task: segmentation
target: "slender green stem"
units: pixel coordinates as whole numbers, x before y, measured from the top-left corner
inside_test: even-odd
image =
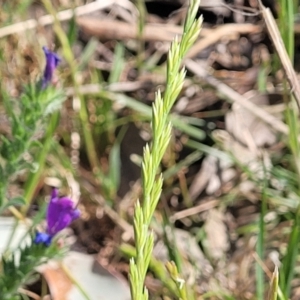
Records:
[[[60,41],[62,48],[64,56],[70,68],[75,93],[75,95],[80,101],[80,110],[79,115],[82,127],[84,139],[85,144],[90,165],[92,167],[92,171],[96,174],[101,172],[99,161],[97,155],[92,133],[90,124],[88,118],[88,113],[86,105],[84,98],[81,94],[79,89],[80,85],[78,81],[78,70],[75,58],[68,40],[67,36],[63,30],[60,22],[57,17],[56,12],[54,9],[50,0],[42,0],[45,7],[49,14],[51,14],[54,18],[54,29],[57,36]]]
[[[276,266],[272,276],[270,285],[270,289],[268,295],[268,300],[277,300],[278,288],[278,284],[279,276],[278,269]]]
[[[167,288],[169,292],[175,296],[177,295],[177,290],[176,286],[173,281],[169,278],[165,268],[162,262],[158,260],[157,260],[152,256],[150,261],[149,268],[152,271],[156,278],[160,279],[164,286]],[[136,251],[134,247],[128,244],[122,244],[119,248],[119,249],[125,257],[136,257]]]
[[[288,53],[291,60],[293,63],[294,51],[294,14],[293,9],[294,11],[294,5],[293,1],[289,0],[280,0],[279,3],[280,9],[278,10],[279,12],[279,24],[281,35]]]
[[[163,180],[162,175],[156,176],[162,159],[170,140],[172,127],[169,118],[170,111],[182,88],[185,76],[185,70],[180,68],[184,56],[195,41],[199,34],[202,22],[201,18],[195,21],[200,2],[199,0],[192,0],[189,8],[184,26],[184,30],[180,43],[177,38],[172,42],[167,61],[167,74],[166,89],[163,98],[160,91],[157,92],[152,110],[152,125],[153,137],[151,145],[145,145],[142,166],[143,201],[142,206],[138,200],[135,208],[134,217],[134,232],[136,247],[136,257],[130,260],[130,281],[131,295],[133,300],[147,300],[149,297],[148,292],[144,285],[145,276],[149,265],[152,253],[154,241],[154,236],[149,231],[150,223],[161,194]],[[183,291],[180,291],[178,297],[182,296]]]
[[[63,270],[67,276],[78,289],[84,298],[86,300],[91,300],[90,296],[88,294],[78,280],[74,277],[66,266],[62,263],[61,262],[61,266]]]
[[[6,253],[8,250],[11,244],[15,234],[18,226],[19,225],[19,221],[16,217],[13,228],[12,229],[6,245],[5,248],[4,252],[2,253]]]
[[[266,168],[264,168],[265,175],[264,177],[264,181],[262,190],[261,211],[259,219],[259,229],[257,245],[256,247],[257,253],[261,261],[263,261],[264,257],[264,249],[265,229],[265,225],[264,218],[266,214],[267,210],[267,195],[266,191],[267,185],[267,179],[265,178],[268,178]],[[257,298],[259,300],[263,300],[264,298],[264,271],[259,263],[257,261],[256,266],[256,280],[257,286],[256,290]]]
[[[136,0],[139,13],[138,28],[138,47],[137,60],[137,64],[138,70],[142,70],[141,69],[143,63],[144,47],[144,43],[143,36],[146,19],[146,16],[147,12],[144,0]]]
[[[40,150],[37,160],[38,166],[39,166],[36,172],[34,172],[30,173],[25,185],[24,195],[25,203],[26,203],[22,210],[23,215],[25,215],[28,209],[33,198],[36,187],[37,186],[40,179],[40,177],[43,172],[47,156],[50,150],[54,133],[57,127],[57,126],[59,119],[60,114],[59,113],[55,113],[51,116],[50,120],[49,125],[47,129],[45,138],[43,143],[43,147]]]

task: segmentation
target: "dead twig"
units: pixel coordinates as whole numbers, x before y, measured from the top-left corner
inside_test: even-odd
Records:
[[[83,30],[86,33],[104,40],[111,40],[115,39],[119,40],[136,39],[137,37],[137,25],[124,22],[116,20],[101,20],[94,18],[89,18],[83,17],[81,18],[77,18],[76,22]],[[152,41],[167,41],[171,42],[176,35],[180,36],[182,32],[182,27],[174,25],[167,24],[147,24],[144,29],[143,36],[142,35],[143,40]]]
[[[217,206],[220,202],[219,200],[212,200],[207,202],[206,202],[194,207],[190,208],[177,212],[170,217],[170,221],[172,222],[176,222],[174,221],[185,218],[211,209]]]
[[[266,24],[268,32],[277,52],[288,80],[291,88],[291,92],[292,92],[295,98],[298,105],[300,111],[300,84],[292,64],[285,47],[283,41],[276,23],[272,14],[269,8],[265,8],[263,4],[259,1],[260,8],[262,12],[263,18]]]
[[[106,86],[105,89],[111,92],[119,92],[117,93],[126,92],[132,92],[146,87],[147,86],[147,82],[143,81],[134,81],[132,82],[117,82]],[[88,84],[80,86],[79,90],[80,94],[84,95],[89,94],[96,94],[100,92],[105,88],[99,84]],[[73,96],[74,94],[74,88],[70,87],[66,89],[66,95],[69,96]]]
[[[132,39],[136,39],[137,35],[137,25],[115,20],[101,20],[94,18],[89,18],[83,17],[81,18],[77,18],[77,24],[82,27],[83,31],[93,36],[96,36],[101,39],[108,40],[116,39],[121,40]],[[205,48],[217,42],[224,36],[232,36],[234,33],[234,37],[238,36],[241,34],[256,33],[261,31],[261,26],[250,24],[227,24],[213,29],[203,28],[200,33],[200,37],[204,39],[200,39],[190,51],[187,57],[192,57]],[[148,41],[160,41],[171,42],[177,36],[181,37],[182,30],[181,26],[170,24],[147,24],[146,23],[142,39]]]
[[[24,32],[24,31],[36,28],[39,25],[44,26],[52,24],[54,21],[53,15],[46,15],[39,18],[38,20],[32,19],[14,24],[4,27],[0,28],[0,38],[13,34],[20,33]],[[57,18],[62,21],[70,20],[75,13],[75,16],[81,16],[92,13],[98,10],[104,9],[110,6],[119,1],[115,0],[100,0],[102,1],[97,1],[78,7],[74,9],[70,9],[62,11],[57,14]]]
[[[20,293],[29,297],[30,297],[35,300],[41,300],[41,297],[37,294],[29,290],[21,288],[18,289],[19,293]]]

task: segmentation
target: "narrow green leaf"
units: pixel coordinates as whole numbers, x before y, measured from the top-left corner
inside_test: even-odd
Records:
[[[262,199],[261,210],[259,220],[259,225],[258,238],[256,247],[257,253],[261,261],[265,260],[264,259],[264,250],[265,230],[265,226],[264,219],[267,212],[267,195],[266,191],[267,185],[268,184],[267,179],[268,177],[266,168],[264,168],[264,174],[265,172],[262,193]],[[256,289],[257,299],[259,300],[263,300],[264,298],[264,272],[261,265],[257,262],[256,263]]]
[[[125,49],[122,43],[117,43],[115,47],[114,59],[113,64],[108,81],[109,84],[120,81],[120,76],[124,67],[124,57]]]
[[[81,55],[81,57],[80,61],[78,65],[78,70],[80,71],[84,69],[88,64],[90,62],[91,58],[95,52],[98,45],[99,45],[99,41],[95,38],[91,38],[85,48]]]
[[[24,198],[20,196],[18,197],[16,197],[9,200],[6,204],[1,207],[0,208],[0,213],[4,211],[6,209],[12,206],[22,206],[26,203]]]
[[[281,274],[280,279],[280,287],[285,297],[288,298],[290,297],[291,283],[291,282],[294,277],[295,270],[295,266],[297,258],[300,239],[300,233],[299,229],[300,223],[300,218],[297,213],[297,215],[293,225],[291,234],[290,235],[290,240],[289,240],[287,252],[284,257],[280,273]]]
[[[121,167],[120,150],[120,145],[123,138],[127,130],[127,127],[122,127],[122,128],[112,148],[111,149],[109,159],[109,172],[108,176],[112,185],[113,192],[114,194],[117,190],[119,186],[120,182]]]
[[[69,42],[70,45],[73,45],[75,42],[77,38],[77,25],[75,15],[73,12],[72,18],[68,21],[68,31],[67,35]]]
[[[276,266],[274,271],[272,277],[270,284],[270,290],[269,288],[268,299],[266,300],[277,300],[278,286],[279,276],[278,267]]]

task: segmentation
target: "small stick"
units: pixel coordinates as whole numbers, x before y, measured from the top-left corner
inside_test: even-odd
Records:
[[[53,15],[46,15],[39,18],[38,20],[32,19],[14,24],[4,27],[0,28],[0,38],[13,34],[17,33],[21,33],[24,31],[36,28],[39,25],[44,26],[52,24],[54,21]],[[95,12],[95,11],[103,9],[110,6],[116,2],[115,0],[100,0],[102,1],[97,1],[90,3],[86,5],[80,6],[74,9],[70,9],[62,11],[57,14],[57,18],[61,21],[65,21],[71,19],[75,13],[75,16],[80,16],[91,13]]]
[[[281,36],[276,23],[272,14],[269,8],[267,8],[259,1],[260,8],[262,12],[263,17],[267,27],[268,32],[277,52],[288,80],[291,88],[291,92],[292,92],[296,100],[299,111],[300,109],[300,84],[294,69],[287,52],[285,47]]]
[[[205,211],[209,210],[217,206],[220,202],[219,200],[212,200],[207,202],[206,202],[194,207],[189,208],[175,213],[170,217],[170,221],[173,222],[193,215],[198,214]]]
[[[109,40],[116,39],[121,40],[132,39],[136,39],[137,33],[137,25],[128,23],[122,21],[106,19],[101,20],[94,18],[81,17],[76,20],[77,24],[83,28],[84,32],[102,39]],[[191,49],[188,53],[188,57],[194,56],[202,50],[215,43],[225,36],[238,36],[242,34],[256,33],[262,31],[262,26],[250,24],[226,24],[212,29],[208,28],[203,28],[198,36],[201,38]],[[157,41],[172,42],[177,35],[180,40],[182,33],[182,26],[170,24],[155,24],[150,23],[145,25],[144,31],[142,39],[148,41]]]

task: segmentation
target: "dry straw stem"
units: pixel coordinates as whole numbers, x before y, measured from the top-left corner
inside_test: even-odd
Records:
[[[148,292],[144,285],[145,278],[152,254],[154,239],[153,234],[149,232],[150,223],[161,194],[163,179],[161,174],[157,176],[158,169],[171,137],[171,124],[168,119],[171,109],[182,88],[185,77],[185,69],[180,69],[183,58],[194,43],[198,37],[202,22],[202,17],[195,21],[196,15],[198,11],[200,0],[191,0],[184,26],[184,31],[180,43],[177,37],[172,43],[169,52],[167,63],[167,76],[166,89],[163,98],[159,90],[156,94],[155,101],[152,110],[152,125],[153,137],[151,145],[146,145],[144,149],[142,168],[143,202],[142,207],[138,200],[135,207],[134,220],[134,232],[136,248],[136,257],[130,260],[130,283],[132,299],[137,300],[144,300],[148,299]]]
[[[172,215],[170,219],[170,222],[174,222],[177,220],[178,220],[189,217],[193,215],[195,215],[205,211],[207,211],[219,205],[220,203],[220,201],[215,199],[214,200],[210,200],[199,205],[177,212]]]
[[[188,299],[187,295],[187,291],[185,283],[185,281],[180,275],[177,268],[176,264],[172,261],[173,262],[167,262],[166,264],[166,268],[168,271],[177,288],[177,292],[180,297],[180,300],[186,300]]]
[[[268,296],[267,300],[276,300],[277,298],[278,290],[278,286],[279,276],[278,267],[276,266],[271,279],[269,293],[268,291]]]
[[[133,23],[127,23],[123,21],[108,19],[99,20],[97,17],[81,17],[76,20],[77,24],[88,34],[98,37],[101,39],[117,39],[121,40],[136,39],[137,25]],[[242,34],[258,33],[262,31],[262,25],[246,24],[223,24],[225,25],[218,26],[212,29],[206,28],[201,30],[199,41],[192,47],[187,55],[187,57],[195,56],[202,50],[215,43],[225,36],[229,39],[237,39]],[[151,23],[145,25],[142,37],[143,40],[150,41],[159,41],[172,42],[177,34],[179,38],[182,33],[182,26],[171,24]]]
[[[128,0],[102,0],[100,1],[95,1],[86,5],[80,6],[74,9],[70,9],[59,12],[56,16],[59,21],[63,21],[70,20],[74,15],[77,17],[92,13],[98,10],[104,9],[111,6],[111,5],[116,4],[122,5],[126,7],[133,6]],[[40,26],[44,26],[49,25],[54,23],[54,17],[49,14],[39,18],[38,20],[32,19],[7,26],[0,29],[0,38],[7,36],[12,34],[21,33],[27,30],[33,29],[40,25]]]
[[[277,52],[288,80],[291,88],[291,92],[292,92],[296,100],[299,111],[300,109],[300,84],[295,71],[292,64],[285,47],[280,33],[276,23],[272,14],[269,8],[265,8],[259,0],[260,9],[261,9],[264,21],[265,21],[268,32]]]

